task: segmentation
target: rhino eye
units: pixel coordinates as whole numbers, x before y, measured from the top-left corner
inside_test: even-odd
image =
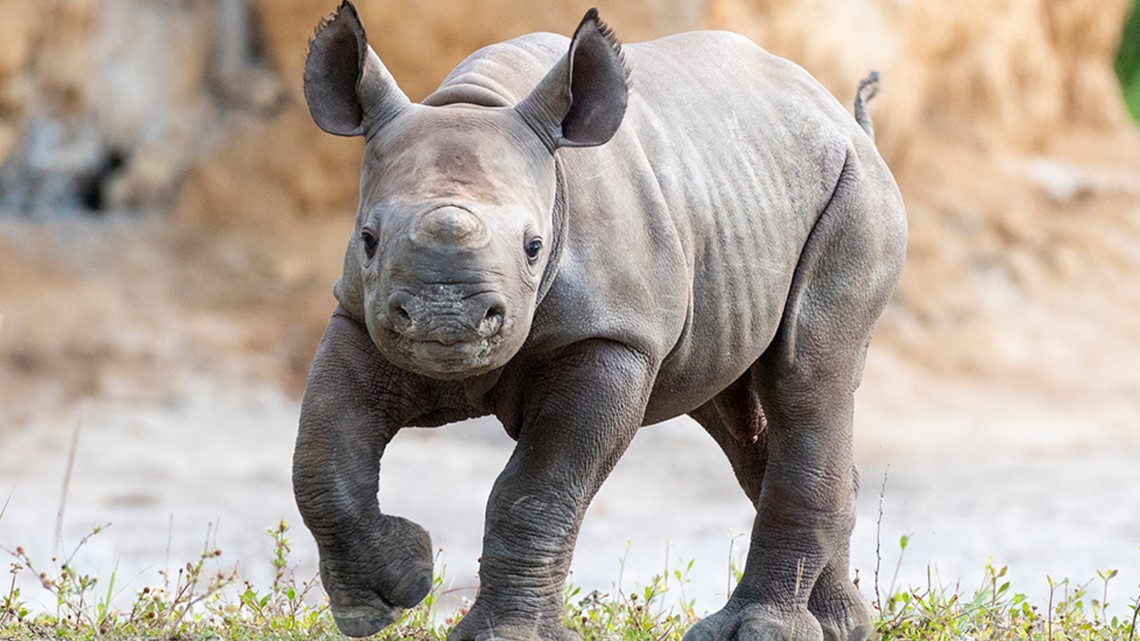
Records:
[[[378,243],[378,240],[372,231],[368,229],[363,229],[361,232],[360,237],[365,249],[366,255],[370,258],[375,254]]]
[[[525,250],[528,257],[532,261],[537,258],[542,248],[542,243],[541,239],[533,239],[527,243]]]

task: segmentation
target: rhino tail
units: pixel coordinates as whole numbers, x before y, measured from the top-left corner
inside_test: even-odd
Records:
[[[854,104],[854,118],[872,140],[874,139],[874,126],[866,107],[867,103],[877,94],[879,82],[879,72],[873,70],[859,82]]]

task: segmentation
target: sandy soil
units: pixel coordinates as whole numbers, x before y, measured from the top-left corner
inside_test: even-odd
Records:
[[[860,402],[857,457],[864,477],[852,560],[868,598],[873,598],[878,490],[889,465],[882,524],[882,588],[891,584],[901,534],[912,534],[897,582],[923,585],[930,566],[948,583],[977,584],[986,561],[1007,565],[1017,588],[1044,599],[1047,574],[1085,582],[1099,569],[1120,569],[1113,591],[1121,608],[1140,578],[1140,498],[1134,487],[1140,443],[1130,423],[1136,408],[1095,408],[968,384],[944,385],[879,353],[872,361]],[[289,486],[289,461],[297,414],[296,400],[271,387],[226,385],[210,379],[184,380],[182,391],[151,402],[86,402],[67,416],[33,421],[6,434],[0,454],[0,488],[13,497],[0,526],[0,543],[25,545],[38,559],[49,556],[72,427],[81,426],[64,521],[63,549],[69,549],[93,524],[112,523],[78,555],[80,568],[106,576],[117,564],[126,594],[158,579],[157,570],[193,558],[210,535],[228,563],[240,560],[243,575],[264,585],[271,576],[269,539],[261,532],[281,517],[299,525]],[[596,500],[585,520],[574,565],[575,580],[588,589],[612,590],[619,577],[627,590],[669,567],[696,560],[686,591],[702,611],[716,608],[725,595],[730,553],[743,554],[751,521],[750,509],[715,444],[690,420],[680,419],[644,430]],[[511,443],[493,420],[400,434],[384,461],[381,506],[425,524],[444,555],[449,581],[459,595],[472,596],[485,499],[493,479],[509,455]],[[294,556],[304,577],[314,573],[316,551],[306,531],[293,532]],[[46,603],[46,593],[28,590]]]

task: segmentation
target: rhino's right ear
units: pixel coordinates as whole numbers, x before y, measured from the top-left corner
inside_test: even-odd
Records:
[[[362,135],[381,127],[411,102],[400,89],[373,49],[368,45],[364,29],[355,7],[350,0],[344,0],[337,10],[322,20],[310,44],[304,72],[304,93],[311,115],[318,126],[328,133],[344,136]]]

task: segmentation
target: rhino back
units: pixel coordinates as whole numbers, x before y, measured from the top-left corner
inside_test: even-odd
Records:
[[[739,377],[767,349],[779,326],[796,266],[808,236],[835,189],[848,153],[865,142],[864,152],[878,156],[849,113],[815,80],[797,65],[767,53],[743,37],[723,32],[686,34],[629,48],[637,89],[629,116],[631,139],[617,153],[628,162],[642,164],[641,178],[655,197],[647,213],[669,220],[686,263],[683,277],[662,285],[684,290],[687,298],[686,318],[663,365],[651,409],[661,419],[692,409]]]
[[[562,150],[570,187],[571,233],[549,310],[555,317],[587,318],[589,329],[635,345],[662,359],[648,423],[693,409],[739,377],[766,349],[778,329],[798,259],[810,231],[831,197],[849,152],[881,160],[853,119],[827,91],[799,67],[764,51],[741,36],[720,32],[699,32],[626,47],[634,88],[624,124],[613,141],[599,148]],[[578,327],[556,329],[578,333]]]

